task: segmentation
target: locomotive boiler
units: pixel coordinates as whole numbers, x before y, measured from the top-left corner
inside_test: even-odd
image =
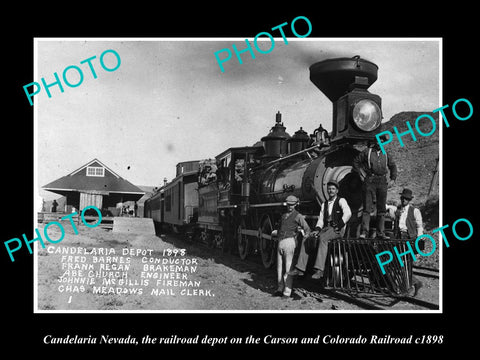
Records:
[[[339,185],[339,195],[347,200],[352,213],[343,239],[330,240],[324,277],[326,286],[351,290],[403,294],[411,287],[412,273],[411,258],[407,258],[405,240],[391,241],[358,239],[362,208],[362,176],[353,170],[353,159],[371,142],[377,141],[375,135],[379,133],[382,119],[381,97],[367,91],[377,79],[378,67],[369,61],[356,56],[352,58],[338,58],[321,61],[310,66],[310,79],[332,103],[332,130],[329,134],[321,125],[310,134],[301,128],[292,135],[287,132],[279,111],[269,133],[253,146],[236,147],[228,148],[211,160],[181,162],[177,166],[177,176],[145,203],[146,215],[158,220],[161,226],[185,233],[188,237],[239,255],[244,260],[250,255],[260,254],[264,266],[268,268],[275,264],[277,243],[271,235],[286,207],[286,198],[291,194],[299,198],[299,210],[305,217],[311,228],[315,226],[322,204],[327,198],[327,183],[334,179]],[[402,262],[394,261],[384,277],[381,273],[374,255],[380,250],[393,251],[393,246],[399,248],[404,255]]]
[[[375,134],[378,133],[382,118],[380,97],[369,92],[368,88],[377,80],[378,67],[373,63],[357,56],[352,58],[341,58],[325,60],[314,64],[310,67],[310,79],[333,103],[332,131],[329,135],[321,125],[309,136],[301,127],[292,137],[287,133],[281,119],[281,114],[277,112],[276,123],[262,140],[264,152],[256,161],[260,162],[246,169],[247,173],[243,180],[243,196],[240,203],[239,222],[236,226],[236,239],[240,256],[244,258],[252,251],[260,252],[264,265],[269,268],[274,262],[276,245],[270,235],[284,210],[286,196],[293,194],[300,199],[299,211],[306,216],[308,222],[314,227],[320,210],[320,206],[327,198],[326,186],[329,181],[334,180],[339,183],[339,195],[345,198],[351,207],[353,216],[349,223],[349,233],[355,237],[358,230],[359,220],[358,216],[361,212],[361,195],[362,179],[352,168],[353,160],[369,141],[375,141]]]
[[[316,199],[321,202],[325,201],[327,181],[336,180],[342,186],[341,193],[354,203],[358,200],[351,197],[357,195],[358,177],[351,175],[353,158],[368,141],[373,141],[382,120],[381,107],[381,98],[377,95],[371,94],[367,89],[376,81],[378,68],[375,64],[358,57],[325,60],[310,66],[310,79],[333,103],[333,132],[329,136],[321,125],[312,135],[308,136],[302,128],[291,137],[286,133],[279,114],[277,114],[276,124],[267,136],[262,139],[265,149],[264,159],[268,159],[271,166],[265,168],[260,175],[262,201],[282,201],[292,193],[304,202]]]
[[[309,135],[302,127],[291,136],[286,130],[279,111],[276,116],[275,123],[268,134],[255,145],[227,149],[212,159],[199,162],[197,187],[198,212],[194,206],[192,212],[198,216],[177,220],[184,222],[192,232],[191,236],[214,246],[238,253],[243,260],[252,253],[259,253],[265,267],[270,267],[275,261],[276,242],[272,239],[271,234],[285,209],[285,198],[292,194],[300,198],[299,211],[305,215],[311,227],[315,226],[321,204],[327,199],[326,184],[333,179],[339,183],[339,195],[347,199],[353,215],[349,223],[349,231],[354,235],[359,221],[357,215],[361,209],[361,191],[362,181],[359,174],[352,170],[353,158],[371,141],[375,141],[375,134],[379,132],[382,118],[380,97],[369,92],[368,88],[377,80],[378,67],[369,61],[356,56],[352,58],[338,58],[321,61],[310,66],[310,79],[333,103],[332,130],[329,134],[321,125]],[[188,193],[180,189],[176,195],[165,199],[164,210],[182,208],[186,203]],[[175,179],[183,185],[194,181],[188,178]],[[196,223],[192,226],[192,218]]]

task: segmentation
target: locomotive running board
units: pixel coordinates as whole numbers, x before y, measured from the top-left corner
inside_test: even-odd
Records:
[[[259,235],[259,230],[253,230],[245,229],[241,229],[240,232],[243,235],[251,236],[256,237],[260,236]]]
[[[276,203],[255,204],[250,204],[249,207],[252,208],[270,207],[282,206],[286,206],[286,202],[278,202]]]
[[[263,164],[257,166],[252,169],[254,171],[259,169],[260,168],[267,167],[278,162],[280,162],[291,158],[302,154],[303,153],[307,153],[310,159],[312,159],[312,158],[308,153],[308,152],[316,148],[320,148],[320,146],[319,145],[315,145],[313,146],[302,150],[292,154],[287,155]]]

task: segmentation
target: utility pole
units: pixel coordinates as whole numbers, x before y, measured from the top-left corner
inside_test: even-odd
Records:
[[[432,178],[427,196],[427,198],[429,198],[431,193],[435,188],[438,181],[438,172],[439,158],[436,158],[436,164],[435,169],[433,173]]]

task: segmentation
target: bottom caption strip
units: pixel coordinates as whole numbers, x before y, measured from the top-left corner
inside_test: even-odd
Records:
[[[406,336],[376,335],[348,337],[337,335],[318,335],[314,337],[276,337],[272,335],[267,335],[263,337],[256,337],[252,335],[244,337],[212,337],[208,335],[189,337],[182,337],[175,335],[168,337],[153,337],[146,335],[138,339],[130,334],[126,337],[112,337],[108,335],[82,337],[77,335],[62,337],[57,337],[53,335],[46,335],[43,339],[43,343],[48,345],[63,344],[83,344],[126,345],[198,345],[198,344],[211,346],[222,345],[235,345],[239,344],[254,345],[289,345],[302,344],[349,345],[378,344],[385,345],[392,344],[396,345],[401,344],[432,345],[444,343],[444,335],[426,335],[416,336],[412,335]]]

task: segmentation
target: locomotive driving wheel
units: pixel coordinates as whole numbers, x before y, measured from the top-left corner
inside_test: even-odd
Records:
[[[242,260],[246,259],[250,251],[251,246],[248,235],[242,232],[244,231],[242,230],[246,230],[245,219],[242,218],[237,228],[237,240],[239,255]]]
[[[277,245],[271,235],[273,228],[271,220],[269,215],[265,215],[262,220],[260,229],[259,234],[260,249],[262,261],[265,268],[270,268],[274,264],[275,260],[275,256]]]

